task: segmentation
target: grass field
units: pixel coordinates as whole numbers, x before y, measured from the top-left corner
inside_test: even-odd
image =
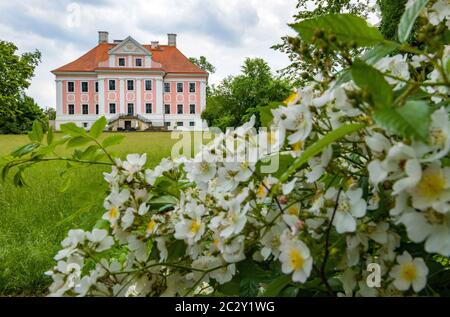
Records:
[[[44,295],[51,280],[42,274],[54,265],[52,258],[60,247],[60,242],[70,228],[91,228],[103,213],[102,205],[107,187],[102,174],[109,167],[95,166],[88,166],[71,171],[66,177],[70,178],[70,186],[65,186],[67,180],[60,175],[65,165],[61,162],[48,162],[35,166],[27,172],[26,179],[29,186],[22,188],[14,187],[11,179],[4,183],[0,181],[0,296],[35,296]],[[154,166],[163,158],[170,155],[171,146],[175,141],[170,139],[170,133],[147,132],[149,133],[123,133],[126,137],[122,144],[111,148],[116,153],[122,157],[129,153],[147,153],[149,167]],[[27,143],[27,136],[21,135],[0,135],[0,156],[7,154],[19,146]]]

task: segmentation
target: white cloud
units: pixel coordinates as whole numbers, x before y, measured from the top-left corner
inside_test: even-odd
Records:
[[[146,44],[153,40],[158,40],[163,44],[167,43],[166,33],[178,33],[178,48],[187,56],[197,56],[204,55],[217,68],[217,72],[209,78],[212,83],[216,83],[228,75],[239,73],[243,60],[247,57],[261,57],[268,61],[273,70],[280,69],[288,64],[288,58],[283,54],[269,48],[280,41],[281,36],[293,33],[286,23],[291,22],[295,9],[296,0],[218,0],[214,1],[200,0],[140,0],[118,1],[114,0],[90,1],[85,0],[73,1],[80,6],[70,6],[71,1],[26,0],[18,2],[0,2],[0,39],[14,42],[22,52],[38,49],[42,52],[42,62],[36,70],[29,93],[42,107],[55,106],[54,78],[50,71],[77,58],[97,44],[97,31],[102,30],[109,31],[111,40],[124,38],[129,35]],[[76,15],[78,7],[80,11],[79,20]],[[73,25],[79,21],[79,26]]]

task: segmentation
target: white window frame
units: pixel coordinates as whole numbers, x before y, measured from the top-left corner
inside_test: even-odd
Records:
[[[127,81],[126,79],[126,83],[127,91],[135,91],[135,81],[133,80],[128,79]],[[129,82],[132,82],[133,89],[130,90],[129,87]]]
[[[118,62],[118,67],[126,67],[126,58],[124,57],[118,57],[117,64]],[[124,65],[122,65],[124,66],[120,65],[120,61],[123,60],[124,60]]]
[[[152,80],[150,80],[146,79],[144,82],[144,87],[145,91],[150,91],[154,90],[153,89],[153,85]],[[148,90],[147,87],[147,82],[150,82],[150,89]]]
[[[135,67],[141,68],[144,67],[144,61],[141,57],[137,57],[134,59],[134,63]],[[137,64],[137,60],[140,60],[141,61],[141,65],[139,67]]]
[[[67,104],[67,114],[70,115],[75,115],[75,104]],[[70,106],[74,107],[73,108],[73,113],[70,113]]]
[[[108,106],[108,113],[110,114],[117,114],[117,104],[115,103],[109,103]],[[115,109],[114,113],[111,112],[111,105],[114,105],[114,111]]]
[[[145,103],[145,113],[147,114],[151,114],[153,113],[153,109],[152,108],[153,104],[151,103]],[[147,105],[150,105],[150,112],[147,111]]]
[[[176,87],[176,92],[178,93],[184,93],[184,83],[182,82],[177,82]],[[178,85],[181,84],[182,86],[182,91],[180,92],[178,90]]]
[[[89,113],[89,104],[82,104],[81,107],[81,111],[83,115],[88,115]],[[84,113],[84,106],[87,106],[87,113]]]
[[[169,82],[165,82],[163,86],[164,92],[165,93],[171,93],[171,83]],[[169,88],[169,92],[168,90],[167,92],[165,88],[167,84]]]

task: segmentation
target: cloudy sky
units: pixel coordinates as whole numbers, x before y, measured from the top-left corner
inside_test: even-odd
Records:
[[[129,0],[125,1],[113,0],[79,1],[61,0],[26,0],[16,1],[0,0],[0,39],[14,42],[21,52],[40,50],[42,54],[42,62],[36,70],[29,93],[43,107],[53,107],[55,103],[54,79],[50,71],[77,58],[96,45],[98,39],[97,30],[109,31],[110,40],[122,39],[129,35],[145,45],[156,39],[162,44],[167,44],[167,33],[178,33],[177,45],[185,55],[197,57],[203,54],[217,68],[217,72],[210,78],[211,83],[216,83],[229,74],[237,74],[245,57],[263,57],[275,71],[287,65],[288,61],[285,55],[269,48],[274,44],[278,43],[281,36],[293,33],[287,25],[295,11],[296,0]]]

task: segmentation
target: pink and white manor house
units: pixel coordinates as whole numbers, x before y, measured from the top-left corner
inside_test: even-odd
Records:
[[[108,128],[112,130],[183,129],[201,129],[205,127],[200,115],[206,105],[206,89],[208,73],[199,68],[178,50],[176,43],[176,34],[168,34],[168,45],[161,45],[155,41],[148,45],[139,43],[131,37],[121,40],[108,41],[108,32],[99,32],[98,45],[76,60],[52,71],[56,78],[56,130],[64,123],[71,122],[87,129],[102,115],[108,119]]]

